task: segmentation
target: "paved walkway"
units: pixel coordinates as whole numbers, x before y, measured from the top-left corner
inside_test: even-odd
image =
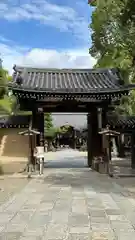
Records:
[[[90,169],[86,168],[86,159],[81,156],[77,158],[74,151],[67,160],[63,159],[65,155],[63,151],[60,153],[62,157],[58,162],[59,168],[56,168],[56,160],[48,162],[46,165],[45,173],[43,178],[33,178],[20,193],[14,195],[10,199],[0,206],[0,240],[33,240],[37,239],[44,240],[80,240],[86,240],[90,239],[101,240],[111,240],[115,239],[124,240],[135,240],[135,201],[126,191],[123,187],[116,184],[113,179],[107,177],[91,171]],[[64,164],[65,168],[61,168]]]

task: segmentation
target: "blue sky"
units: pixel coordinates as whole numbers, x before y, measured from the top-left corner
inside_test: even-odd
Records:
[[[88,54],[88,49],[90,45],[90,30],[87,28],[91,20],[92,8],[91,9],[86,0],[14,0],[0,0],[0,53],[3,60],[3,65],[11,71],[13,65],[15,64],[28,66],[27,65],[40,67],[77,68],[91,68],[96,61]]]
[[[65,68],[92,68],[95,63],[95,59],[90,56],[88,52],[91,42],[90,36],[91,34],[88,26],[91,20],[92,9],[88,4],[88,0],[0,0],[0,52],[3,62],[3,66],[11,72],[14,64],[26,66]],[[79,124],[78,121],[78,116],[69,116],[65,115],[65,117],[57,116],[53,118],[56,125],[60,124],[71,124],[77,127],[81,123],[83,126],[86,122],[86,116],[79,116]]]

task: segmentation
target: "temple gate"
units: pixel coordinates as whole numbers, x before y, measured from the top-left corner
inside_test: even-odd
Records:
[[[88,137],[87,141],[88,149],[88,166],[91,168],[93,157],[103,155],[102,140],[99,131],[107,125],[107,113],[112,103],[118,102],[123,95],[128,95],[129,91],[133,88],[132,85],[124,85],[120,73],[118,69],[48,69],[44,69],[14,66],[13,80],[8,87],[16,97],[21,110],[26,111],[32,111],[32,126],[40,132],[40,136],[37,136],[36,143],[39,147],[44,145],[44,112],[87,112],[88,114],[87,121],[88,125]]]

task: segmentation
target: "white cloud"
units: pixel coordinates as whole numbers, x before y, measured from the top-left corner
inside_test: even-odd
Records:
[[[4,19],[11,22],[22,21],[35,21],[40,24],[45,25],[56,28],[62,32],[71,32],[77,40],[80,40],[81,45],[87,46],[89,41],[89,32],[88,28],[89,20],[85,17],[87,5],[87,1],[83,0],[70,0],[73,1],[75,6],[74,8],[64,5],[66,1],[60,1],[64,4],[62,5],[51,4],[48,0],[0,0],[0,19]],[[11,72],[14,64],[25,66],[57,68],[92,68],[96,61],[89,54],[87,48],[82,48],[75,50],[71,49],[58,51],[58,50],[34,48],[35,49],[30,49],[26,47],[22,47],[18,46],[13,42],[0,36],[0,51],[3,62],[3,66]],[[54,122],[56,125],[60,125],[68,123],[76,127],[84,126],[86,123],[86,116],[83,115],[78,117],[78,116],[71,115],[71,116],[64,115],[62,116],[53,116]]]
[[[89,55],[88,50],[89,49],[84,49],[61,51],[36,48],[38,49],[30,49],[26,47],[15,46],[15,43],[3,37],[0,37],[0,51],[3,62],[3,66],[7,69],[8,69],[11,75],[12,72],[12,68],[14,64],[25,66],[41,67],[58,68],[92,68],[96,61]],[[79,116],[75,114],[70,115],[68,114],[64,115],[53,114],[53,120],[55,125],[58,126],[66,124],[69,124],[77,128],[86,126],[86,114],[79,115]]]
[[[63,4],[64,5],[59,5],[53,4],[48,1],[44,0],[35,0],[27,1],[27,3],[26,4],[24,0],[23,1],[19,1],[18,5],[15,0],[8,1],[2,0],[1,0],[0,7],[0,17],[9,21],[27,21],[34,20],[43,24],[53,27],[57,28],[60,31],[68,31],[72,32],[75,36],[83,41],[88,43],[89,36],[88,25],[89,24],[85,17],[85,11],[83,15],[79,12],[72,8]]]
[[[1,57],[3,61],[3,66],[11,72],[14,64],[18,65],[29,66],[37,67],[58,68],[92,68],[95,63],[95,59],[90,56],[88,52],[88,49],[68,50],[64,51],[66,50],[61,51],[48,49],[41,49],[39,48],[29,49],[26,47],[14,46],[13,43],[8,43],[8,39],[3,44],[0,38],[0,49]]]

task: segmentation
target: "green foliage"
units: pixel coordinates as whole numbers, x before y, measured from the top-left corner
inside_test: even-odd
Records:
[[[6,113],[11,114],[14,107],[16,103],[16,102],[15,98],[11,97],[9,97],[6,95],[1,99],[0,100],[0,113]]]
[[[96,6],[97,2],[96,0],[88,0],[88,4],[94,7]]]
[[[45,131],[46,131],[50,130],[53,126],[53,122],[51,113],[45,113],[44,117],[45,123]]]
[[[133,0],[127,0],[125,6],[123,10],[123,13],[121,17],[121,21],[123,25],[128,25],[135,24],[135,13],[134,15],[135,11],[135,1]]]
[[[132,59],[130,57],[129,51],[126,41],[125,43],[124,33],[122,27],[120,26],[120,22],[119,17],[123,8],[123,6],[124,0],[121,2],[120,0],[116,0],[110,1],[103,0],[101,1],[97,1],[97,6],[94,11],[92,17],[92,24],[90,25],[92,29],[92,46],[90,50],[91,55],[97,59],[97,67],[117,67],[124,68],[126,64],[126,69],[131,66]]]
[[[45,137],[54,138],[58,132],[57,129],[58,128],[53,127],[47,130],[45,130]]]
[[[12,80],[12,76],[8,75],[7,77],[8,81],[11,81]]]
[[[63,134],[69,131],[70,131],[71,127],[70,125],[65,125],[61,127],[60,128],[60,133],[64,133]]]
[[[130,83],[135,82],[135,13],[135,0],[97,0],[93,2],[96,6],[93,12],[92,17],[92,22],[90,26],[92,30],[92,45],[90,49],[90,53],[93,57],[97,59],[97,63],[95,67],[99,68],[110,67],[116,67],[121,69],[122,76],[125,82],[126,83]],[[134,90],[131,94],[129,99],[122,99],[121,105],[119,110],[123,112],[124,111],[129,114],[133,113],[135,109],[134,100],[135,95]]]
[[[53,123],[52,114],[50,113],[45,113],[44,117],[45,123],[45,137],[48,137],[53,138],[57,135],[55,134],[61,133],[63,134],[69,131],[70,126],[68,125],[67,125],[60,127],[54,127]]]
[[[49,137],[53,138],[55,136],[56,132],[55,127],[54,129],[52,115],[51,113],[45,113],[44,117],[45,131],[45,137]]]
[[[11,114],[16,105],[16,100],[14,96],[8,96],[8,90],[7,85],[9,80],[10,82],[12,78],[8,73],[8,71],[2,68],[0,68],[0,114]]]
[[[3,98],[4,94],[5,96],[6,90],[7,76],[7,71],[6,71],[2,68],[0,68],[0,99]]]

